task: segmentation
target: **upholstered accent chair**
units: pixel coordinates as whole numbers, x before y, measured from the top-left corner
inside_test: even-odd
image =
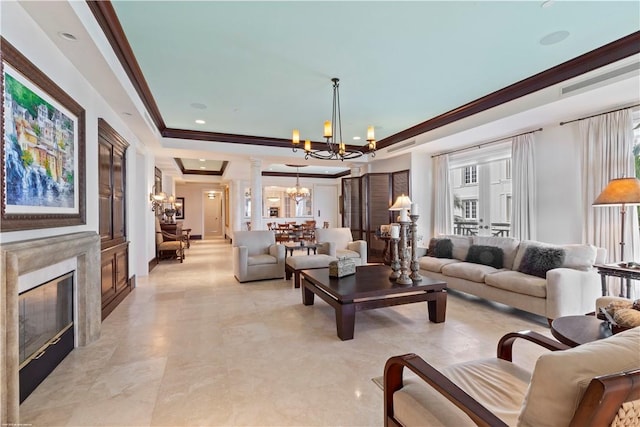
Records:
[[[367,263],[367,243],[363,240],[358,240],[354,241],[352,235],[350,228],[343,227],[341,228],[329,228],[317,229],[315,233],[316,241],[318,245],[317,253],[329,255],[338,258],[350,258],[358,265],[363,265]]]
[[[499,341],[497,358],[484,359],[452,365],[438,370],[415,354],[392,357],[386,363],[384,374],[385,426],[408,426],[428,425],[461,426],[469,425],[488,426],[552,427],[559,426],[607,426],[640,425],[640,326],[601,340],[570,348],[535,332],[528,331],[507,334]],[[552,351],[539,357],[532,372],[512,362],[512,349],[515,339],[524,339],[540,345]],[[417,375],[403,382],[404,367]]]
[[[285,267],[285,246],[276,244],[274,232],[269,230],[261,231],[234,231],[232,252],[234,277],[241,283],[251,281],[267,279],[283,278]]]
[[[156,216],[155,222],[156,242],[156,264],[161,259],[162,255],[168,252],[175,256],[182,263],[185,257],[185,249],[187,245],[187,235],[175,235],[162,230],[159,220]]]

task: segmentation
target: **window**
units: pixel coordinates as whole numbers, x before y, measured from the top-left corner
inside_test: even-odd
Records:
[[[512,174],[511,141],[504,141],[480,149],[464,150],[449,156],[450,178],[453,196],[453,233],[463,235],[495,235],[508,236],[510,232],[510,220],[512,212]]]
[[[477,183],[477,166],[468,166],[463,169],[464,177],[464,184],[473,184]]]
[[[461,203],[463,203],[464,218],[467,220],[473,220],[477,219],[477,208],[478,200],[474,199],[472,200],[465,200]]]

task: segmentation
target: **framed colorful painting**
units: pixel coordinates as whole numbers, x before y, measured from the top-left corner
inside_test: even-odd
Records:
[[[0,46],[3,101],[2,105],[1,188],[2,196],[0,230],[7,231],[81,225],[86,223],[85,211],[85,112],[83,108],[7,41],[2,37]]]

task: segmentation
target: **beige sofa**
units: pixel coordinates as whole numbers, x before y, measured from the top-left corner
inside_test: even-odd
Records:
[[[285,266],[285,246],[276,244],[273,231],[266,231],[235,231],[234,235],[232,251],[233,269],[235,278],[240,282],[244,282],[267,279],[283,278]]]
[[[439,237],[442,241],[432,239],[427,256],[419,258],[420,274],[429,277],[446,281],[449,288],[501,303],[552,319],[562,316],[582,314],[592,312],[596,300],[601,294],[601,281],[592,264],[605,262],[606,250],[590,245],[573,244],[569,245],[551,245],[533,241],[521,241],[511,238],[483,236],[465,236],[449,235]],[[501,265],[492,266],[467,261],[470,252],[478,253],[477,248],[500,248],[503,255]],[[522,272],[529,271],[532,265],[539,264],[544,257],[553,258],[557,268],[552,268],[539,276]],[[434,250],[441,243],[446,243],[447,238],[451,243],[451,257],[443,257],[443,251],[435,255]],[[552,255],[563,254],[561,265],[557,265],[559,258]],[[492,253],[485,254],[491,259]]]
[[[354,241],[352,235],[350,228],[344,227],[338,228],[316,229],[316,239],[318,246],[317,253],[331,256],[337,258],[348,258],[353,260],[356,265],[363,265],[367,264],[367,243],[363,240],[358,240]]]

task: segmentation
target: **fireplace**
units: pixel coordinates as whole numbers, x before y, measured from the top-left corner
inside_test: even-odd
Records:
[[[31,356],[34,360],[44,348],[61,344],[72,347],[89,345],[100,337],[101,317],[100,238],[96,232],[80,232],[64,235],[10,243],[0,245],[0,322],[0,425],[19,424],[19,405],[21,396],[20,369],[32,364],[26,362]],[[72,298],[68,298],[68,284],[56,285],[49,292],[56,295],[35,304],[31,311],[40,314],[40,309],[54,299],[62,302],[62,309],[52,321],[57,331],[60,325],[65,325],[51,336],[50,326],[44,326],[42,334],[36,331],[33,323],[29,323],[29,331],[20,330],[28,325],[21,323],[21,305],[28,306],[29,302],[22,297],[30,289],[64,275],[72,271]],[[37,360],[43,360],[47,353],[56,354],[47,350]],[[20,341],[30,341],[30,345],[21,347]],[[23,332],[27,332],[31,340],[26,340]],[[74,327],[68,327],[70,317]]]
[[[74,272],[72,271],[63,275],[20,292],[19,297],[19,376],[20,402],[24,401],[31,393],[55,368],[74,347]]]

